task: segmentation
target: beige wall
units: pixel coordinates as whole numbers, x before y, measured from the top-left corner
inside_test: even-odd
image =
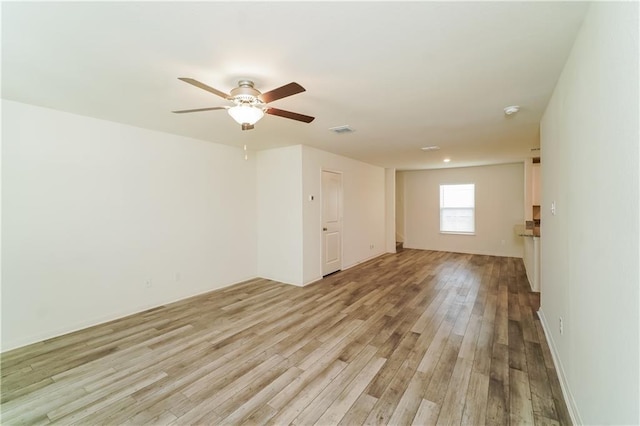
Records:
[[[405,214],[404,207],[405,203],[404,198],[404,172],[396,172],[395,189],[395,208],[396,210],[395,214],[396,226],[396,240],[399,242],[404,242],[405,236],[405,227],[404,220]]]
[[[585,424],[640,424],[639,291],[640,284],[639,261],[639,177],[638,2],[633,2],[592,3],[541,123],[542,210],[541,267],[541,315],[575,420]],[[559,320],[562,316],[565,332],[560,335]],[[554,201],[557,209],[554,216],[549,209]]]
[[[344,179],[343,269],[385,252],[385,169],[303,146],[262,151],[244,160],[244,152],[235,148],[3,100],[2,156],[2,352],[11,349],[258,276],[302,286],[321,277],[320,170],[342,170]],[[315,202],[307,201],[310,194],[315,195]]]
[[[396,195],[395,191],[396,187],[396,170],[392,168],[385,169],[385,230],[386,228],[385,236],[386,252],[391,253],[396,253],[396,220],[395,216],[396,212]]]
[[[304,285],[322,278],[321,255],[321,170],[341,171],[343,179],[343,222],[342,269],[346,269],[366,260],[385,253],[385,169],[309,147],[302,146],[303,193],[303,217]],[[315,201],[307,200],[310,195],[315,195]]]
[[[253,158],[246,162],[242,151],[235,148],[9,101],[2,101],[2,347],[3,351],[251,278],[256,277],[255,164]]]
[[[258,276],[300,286],[322,279],[321,236],[322,187],[321,182],[322,170],[338,171],[342,174],[343,194],[342,270],[385,252],[385,169],[305,146],[298,145],[261,151],[257,153],[258,232]]]
[[[523,240],[514,233],[514,226],[523,223],[524,218],[523,205],[524,175],[522,163],[504,165],[401,172],[398,182],[404,182],[402,190],[404,198],[404,215],[405,247],[412,248],[516,257],[523,257]],[[439,230],[439,184],[462,184],[465,183],[476,183],[476,200],[475,235],[463,235],[441,234]]]
[[[257,163],[257,212],[258,276],[294,285],[301,285],[303,280],[302,189],[302,147],[298,145],[283,148],[260,151],[256,153]]]

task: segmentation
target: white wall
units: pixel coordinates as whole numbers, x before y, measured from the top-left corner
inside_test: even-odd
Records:
[[[533,179],[533,170],[532,166],[533,164],[532,159],[527,159],[524,163],[524,221],[533,221],[532,197],[533,187],[532,183]]]
[[[405,204],[404,195],[404,178],[405,174],[401,172],[396,172],[395,185],[395,192],[396,202],[395,206],[396,210],[395,214],[396,226],[396,241],[401,242],[405,242],[405,226],[404,222],[405,214],[404,208]]]
[[[388,169],[385,169],[385,205],[386,251],[389,253],[396,253],[396,221],[395,217],[396,211],[396,183],[395,179],[396,175],[396,170],[392,168]]]
[[[346,269],[385,252],[385,169],[308,147],[302,146],[303,196],[303,229],[304,239],[303,243],[304,261],[303,269],[304,285],[322,278],[321,259],[321,170],[341,171],[343,176],[343,252],[342,269]],[[315,201],[308,201],[308,195],[315,195]],[[372,250],[369,245],[375,246]]]
[[[243,161],[243,151],[230,147],[8,101],[2,101],[2,351],[251,278],[256,276],[255,160]]]
[[[258,238],[258,276],[300,286],[322,279],[321,237],[322,186],[321,181],[322,170],[341,171],[343,179],[343,219],[342,270],[385,252],[385,169],[305,146],[297,145],[257,152]],[[314,201],[308,199],[313,195]]]
[[[514,226],[523,224],[524,217],[523,205],[524,193],[524,172],[522,163],[503,165],[401,172],[404,183],[404,220],[405,242],[404,247],[411,248],[502,256],[523,257],[523,240],[514,233]],[[463,184],[475,183],[476,235],[464,235],[442,234],[439,230],[439,184]]]
[[[580,424],[640,424],[639,357],[639,177],[638,3],[634,2],[592,3],[541,123],[542,227],[541,315],[556,358],[573,413]],[[555,200],[558,214],[551,216],[550,205]],[[564,320],[564,334],[559,333],[559,317]]]
[[[303,285],[302,185],[302,147],[298,145],[257,152],[257,169],[258,219],[257,223],[258,235],[258,276],[294,285]]]
[[[246,162],[240,149],[3,100],[2,159],[3,232],[2,237],[2,352],[14,348],[258,276],[301,286],[321,278],[320,201],[322,169],[343,171],[344,199],[343,269],[385,252],[385,169],[299,145],[260,152]],[[316,194],[316,201],[310,203],[304,198],[303,194]]]

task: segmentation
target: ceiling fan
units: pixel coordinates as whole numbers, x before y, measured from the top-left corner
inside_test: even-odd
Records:
[[[285,85],[265,93],[262,93],[254,88],[254,83],[249,80],[240,80],[237,87],[231,90],[230,95],[209,86],[194,79],[190,78],[181,77],[178,79],[233,102],[234,106],[225,106],[193,109],[172,111],[174,113],[187,113],[226,109],[233,119],[241,125],[243,130],[249,130],[254,128],[254,124],[262,118],[265,113],[299,121],[309,123],[313,121],[314,117],[270,107],[266,104],[305,91],[303,87],[294,82]]]

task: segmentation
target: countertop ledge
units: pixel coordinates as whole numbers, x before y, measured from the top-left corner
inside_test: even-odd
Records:
[[[526,231],[517,235],[524,237],[528,237],[539,238],[540,236],[540,234],[532,231]]]
[[[525,237],[540,237],[540,228],[541,227],[537,226],[532,229],[526,229],[525,225],[523,224],[518,224],[514,226],[515,235]]]

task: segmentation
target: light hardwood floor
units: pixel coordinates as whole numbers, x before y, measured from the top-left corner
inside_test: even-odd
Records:
[[[2,354],[2,424],[225,424],[324,425],[391,424],[396,425],[463,424],[467,425],[498,424],[571,424],[551,358],[537,314],[539,295],[530,293],[521,259],[404,249],[398,254],[383,256],[301,289],[260,278]]]

